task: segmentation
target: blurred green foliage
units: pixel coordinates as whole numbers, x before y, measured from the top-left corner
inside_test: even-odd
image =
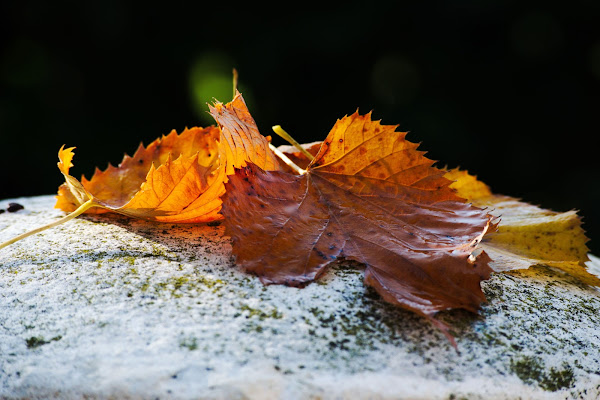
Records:
[[[192,96],[194,110],[197,114],[198,118],[206,125],[214,124],[214,120],[207,112],[207,103],[211,103],[216,99],[225,102],[231,100],[233,92],[232,73],[232,68],[233,62],[226,54],[209,52],[203,54],[192,63],[189,74],[189,83]]]

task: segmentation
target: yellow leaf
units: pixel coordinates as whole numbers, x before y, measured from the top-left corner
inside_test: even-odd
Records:
[[[600,279],[586,270],[589,248],[585,245],[588,240],[581,226],[581,220],[575,211],[571,211],[559,213],[529,204],[512,197],[493,194],[488,186],[465,171],[454,169],[447,172],[445,177],[455,182],[450,186],[456,190],[458,195],[465,198],[476,206],[490,209],[490,214],[500,218],[497,232],[487,234],[480,246],[486,251],[493,261],[490,265],[497,272],[528,268],[535,265],[545,265],[557,268],[579,279],[586,284],[600,286]]]

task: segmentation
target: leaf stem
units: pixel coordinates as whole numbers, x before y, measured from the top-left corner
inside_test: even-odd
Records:
[[[297,149],[303,154],[311,161],[314,159],[314,156],[311,154],[303,147],[290,135],[279,125],[276,125],[272,127],[272,128],[274,132],[293,146]]]
[[[237,92],[238,82],[238,72],[236,68],[234,68],[232,69],[233,79],[233,98],[235,98]]]
[[[273,145],[269,143],[270,148],[283,162],[289,166],[296,172],[300,175],[304,175],[307,171],[301,168],[297,165],[284,154]]]
[[[91,198],[74,211],[66,216],[56,221],[51,223],[27,232],[13,238],[1,244],[0,245],[0,249],[8,246],[20,240],[30,236],[64,223],[69,221],[75,218],[86,211],[92,207],[97,206]]]

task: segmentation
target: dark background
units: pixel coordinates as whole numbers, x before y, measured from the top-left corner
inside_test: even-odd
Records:
[[[580,210],[593,252],[600,253],[600,169],[597,143],[600,102],[600,4],[599,0],[559,2],[457,0],[440,2],[416,1],[403,7],[396,2],[347,2],[337,6],[306,2],[280,3],[281,10],[257,8],[254,2],[238,8],[223,2],[166,3],[158,8],[115,1],[89,2],[3,1],[0,8],[0,199],[54,193],[63,179],[56,166],[59,146],[77,146],[73,175],[91,175],[95,166],[104,169],[109,161],[117,165],[125,152],[132,154],[141,140],[147,144],[169,130],[212,123],[205,104],[214,97],[225,102],[231,99],[231,69],[238,68],[241,89],[262,133],[268,135],[273,124],[280,124],[302,142],[322,140],[337,119],[358,109],[387,124],[397,124],[441,166],[462,166],[490,185],[496,193],[511,195],[556,211]]]

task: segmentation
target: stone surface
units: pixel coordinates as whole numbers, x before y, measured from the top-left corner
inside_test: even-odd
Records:
[[[459,352],[424,319],[382,302],[374,292],[364,289],[360,267],[338,264],[319,282],[302,289],[264,285],[234,266],[230,246],[221,226],[182,226],[148,223],[117,216],[83,217],[0,250],[0,398],[17,399],[67,398],[114,399],[331,399],[592,399],[600,397],[600,292],[549,268],[541,267],[518,273],[496,274],[482,285],[488,299],[479,316],[460,311],[443,312],[439,317],[452,326]],[[22,211],[0,214],[0,242],[57,219],[64,213],[53,209],[53,195],[0,201],[0,209],[12,201],[26,206]]]

